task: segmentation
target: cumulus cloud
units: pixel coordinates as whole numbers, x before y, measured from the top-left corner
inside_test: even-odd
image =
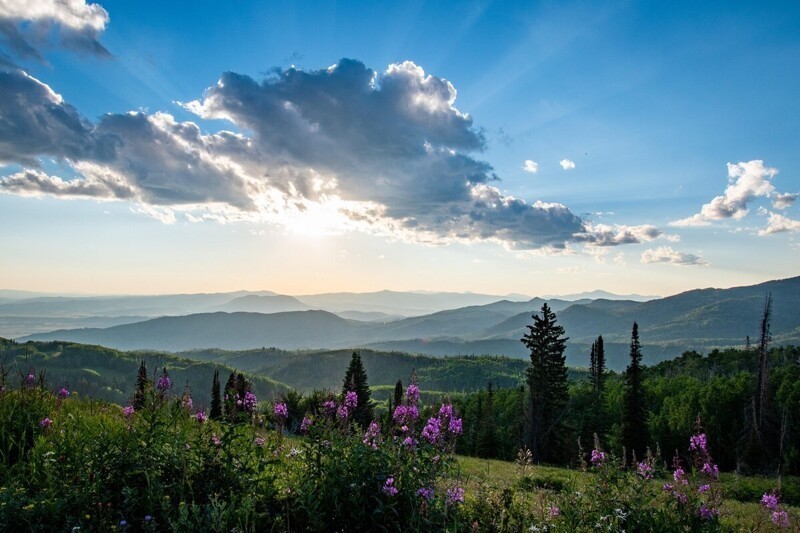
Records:
[[[767,227],[759,231],[758,234],[763,236],[777,233],[790,232],[800,232],[800,220],[795,220],[776,213],[769,213]]]
[[[137,211],[171,224],[181,212],[189,221],[268,221],[319,233],[321,227],[363,231],[426,243],[492,241],[514,250],[563,251],[573,242],[599,247],[650,241],[661,233],[652,226],[592,226],[561,203],[528,202],[501,192],[492,166],[476,157],[487,143],[469,115],[456,108],[456,89],[446,80],[429,75],[412,62],[391,65],[380,74],[355,61],[345,59],[327,69],[304,71],[292,68],[276,72],[260,82],[241,74],[227,73],[199,99],[181,105],[203,118],[227,120],[248,135],[226,131],[205,134],[193,121],[180,122],[167,113],[112,113],[90,122],[47,86],[18,69],[0,74],[0,161],[19,163],[28,169],[0,179],[0,192],[130,200]],[[73,168],[75,175],[67,179],[42,172],[38,163],[41,157],[54,157]]]
[[[106,10],[98,4],[88,4],[82,0],[3,0],[0,4],[0,41],[18,56],[27,59],[43,60],[42,49],[56,47],[62,47],[75,51],[103,57],[110,55],[107,49],[99,42],[99,37],[110,20]]]
[[[576,166],[574,162],[568,159],[562,159],[559,163],[564,170],[570,170],[575,168]]]
[[[593,246],[600,247],[616,246],[626,244],[632,244],[652,241],[654,239],[663,235],[662,231],[651,225],[640,225],[636,226],[620,225],[611,226],[603,224],[592,224],[587,222],[583,231],[575,236],[576,240]]]
[[[536,173],[538,170],[538,163],[532,160],[525,160],[523,166],[523,170],[530,173]]]
[[[708,225],[715,221],[730,219],[739,220],[748,214],[748,203],[759,197],[771,198],[774,206],[778,208],[785,208],[792,204],[796,198],[795,194],[777,193],[771,181],[778,172],[777,168],[767,167],[762,160],[753,160],[748,162],[728,163],[728,177],[729,183],[723,195],[717,196],[708,203],[702,206],[700,212],[689,217],[672,222],[671,225],[682,227]]]
[[[676,251],[668,246],[662,246],[657,248],[645,250],[641,256],[641,263],[666,263],[678,266],[705,266],[709,263],[696,255]]]

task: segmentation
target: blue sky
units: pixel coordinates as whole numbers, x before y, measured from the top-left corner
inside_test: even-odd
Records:
[[[344,2],[340,3],[206,2],[9,2],[0,7],[0,93],[0,236],[5,244],[0,263],[2,288],[85,293],[141,293],[265,289],[295,294],[344,290],[415,289],[538,294],[568,293],[595,289],[665,295],[697,287],[741,285],[798,274],[800,209],[794,199],[800,190],[800,35],[800,8],[795,3],[667,2]]]

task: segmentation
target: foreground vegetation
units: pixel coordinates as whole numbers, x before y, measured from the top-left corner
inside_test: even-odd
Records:
[[[257,410],[253,393],[245,385],[241,403],[236,387],[228,389],[222,419],[212,420],[163,372],[155,383],[141,385],[145,395],[136,409],[74,396],[67,388],[49,391],[43,378],[32,368],[18,377],[6,374],[0,400],[0,529],[7,530],[161,531],[362,530],[384,529],[517,531],[531,528],[550,531],[629,530],[677,531],[696,530],[772,530],[798,528],[797,510],[784,505],[781,485],[773,483],[744,506],[727,501],[734,482],[718,478],[704,440],[692,439],[693,462],[666,465],[659,457],[648,457],[626,469],[598,444],[580,456],[583,463],[578,470],[538,467],[523,450],[515,464],[454,457],[454,444],[462,432],[462,421],[450,404],[422,406],[416,386],[408,386],[391,422],[361,427],[355,419],[359,404],[356,391],[330,396],[303,417],[301,436],[288,437],[283,429],[289,416],[285,403],[264,404]]]

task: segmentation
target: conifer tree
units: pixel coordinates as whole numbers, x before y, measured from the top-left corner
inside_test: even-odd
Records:
[[[644,399],[641,345],[639,341],[638,324],[634,322],[632,330],[630,349],[630,363],[626,370],[624,400],[623,443],[630,458],[634,455],[639,458],[644,457],[647,443],[646,413]]]
[[[597,340],[592,345],[590,359],[591,364],[590,369],[590,378],[592,386],[596,394],[601,395],[604,388],[604,384],[606,367],[604,348],[604,342],[602,336],[598,336]]]
[[[597,338],[592,344],[590,356],[590,382],[592,389],[592,401],[587,414],[587,426],[583,436],[590,439],[595,435],[602,437],[606,430],[606,421],[604,391],[606,374],[604,346],[602,335]]]
[[[145,360],[141,360],[138,372],[134,397],[132,405],[136,411],[140,410],[144,407],[147,391],[152,388],[152,384],[148,376]]]
[[[219,371],[215,370],[212,383],[211,398],[210,411],[209,415],[211,419],[217,420],[222,417],[222,407],[219,375]]]
[[[565,437],[563,420],[569,400],[567,377],[564,352],[568,338],[564,336],[564,328],[556,323],[556,316],[545,302],[541,309],[541,316],[533,314],[534,324],[526,326],[529,330],[521,340],[530,351],[531,364],[527,370],[527,381],[530,392],[530,400],[528,416],[528,445],[534,461],[554,460],[565,448],[559,440]]]
[[[373,407],[371,403],[371,393],[367,381],[367,375],[365,370],[359,353],[354,351],[343,381],[342,395],[344,396],[348,391],[352,391],[356,392],[357,398],[357,404],[353,414],[353,419],[365,430],[374,418]]]
[[[237,381],[235,372],[232,372],[229,377],[224,388],[224,401],[223,405],[224,413],[224,418],[229,421],[234,421],[235,419],[237,410],[236,405],[236,401],[238,397],[237,385]]]
[[[398,406],[401,405],[404,391],[402,381],[398,380],[395,386],[394,393],[394,406]]]
[[[492,458],[497,456],[497,439],[494,408],[494,395],[493,386],[490,380],[487,389],[486,399],[481,413],[479,413],[480,426],[478,432],[477,454],[479,457]]]

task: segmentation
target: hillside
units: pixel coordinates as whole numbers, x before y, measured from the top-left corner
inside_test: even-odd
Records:
[[[434,355],[504,355],[524,358],[527,354],[519,340],[544,300],[535,298],[527,302],[500,301],[448,310],[392,321],[347,320],[323,310],[266,314],[252,313],[206,313],[175,317],[166,317],[105,328],[63,330],[27,336],[23,340],[60,340],[100,344],[122,349],[153,349],[175,351],[203,348],[217,348],[239,350],[263,347],[290,349],[347,349],[365,347],[381,350],[397,350]],[[800,276],[751,286],[722,289],[701,289],[646,302],[619,300],[548,301],[570,339],[566,350],[568,365],[585,366],[590,343],[600,334],[605,338],[609,369],[621,370],[625,368],[631,324],[638,321],[646,365],[677,356],[686,350],[707,350],[717,347],[744,346],[747,336],[756,339],[765,296],[770,291],[773,296],[772,338],[778,344],[800,343],[800,316],[795,312],[800,296]],[[245,302],[259,302],[271,296],[248,297]]]

